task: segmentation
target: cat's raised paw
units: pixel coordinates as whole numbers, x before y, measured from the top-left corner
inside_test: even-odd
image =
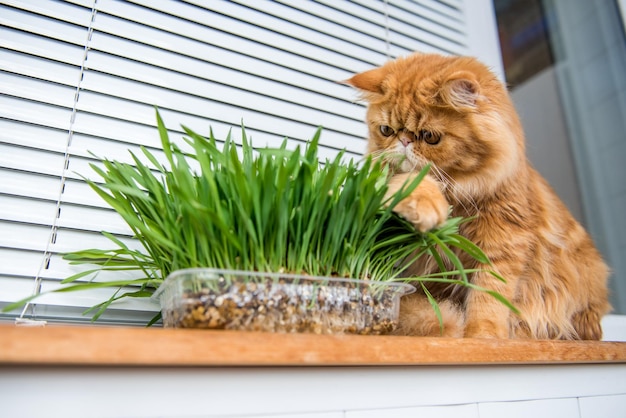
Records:
[[[441,191],[437,182],[429,177],[425,177],[415,190],[407,197],[401,201],[395,206],[394,211],[415,225],[420,232],[427,232],[444,223],[448,217],[449,204],[445,197]],[[389,182],[388,189],[388,195],[392,195],[402,188],[405,183],[410,179],[411,173],[404,173],[393,177]]]

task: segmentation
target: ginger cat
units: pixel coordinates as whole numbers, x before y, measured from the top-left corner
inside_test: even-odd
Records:
[[[602,339],[600,320],[610,309],[607,297],[608,269],[588,235],[526,158],[523,130],[506,88],[487,67],[471,57],[451,57],[418,53],[353,76],[347,83],[358,89],[368,103],[367,120],[369,131],[368,153],[383,159],[391,167],[390,192],[398,190],[404,182],[427,164],[431,164],[430,173],[413,193],[399,204],[396,211],[409,220],[421,231],[429,230],[445,221],[451,204],[453,216],[477,217],[462,226],[461,233],[482,248],[492,262],[493,266],[481,265],[468,257],[462,258],[467,268],[493,269],[508,280],[504,284],[486,272],[475,273],[470,277],[473,283],[497,291],[511,301],[522,312],[518,316],[488,294],[451,286],[429,285],[429,289],[440,303],[445,326],[443,336],[486,338]],[[418,293],[402,299],[399,333],[410,335],[441,335],[438,322],[424,295]],[[407,270],[412,276],[436,271],[436,264],[427,260],[419,260]]]

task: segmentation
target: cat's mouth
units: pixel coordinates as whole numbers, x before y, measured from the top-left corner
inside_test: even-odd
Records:
[[[409,160],[407,156],[403,156],[401,162],[397,167],[398,171],[403,172],[409,172],[416,171],[418,168],[414,163]]]
[[[389,148],[385,150],[381,150],[373,153],[374,159],[381,159],[385,165],[392,167],[395,172],[402,173],[414,172],[419,171],[430,163],[428,161],[414,154],[411,149],[410,143],[408,147],[401,146],[396,148]]]
[[[403,172],[410,172],[419,171],[426,166],[428,162],[413,153],[412,144],[408,144],[408,146],[399,145],[396,149],[396,162],[395,166],[398,171]]]

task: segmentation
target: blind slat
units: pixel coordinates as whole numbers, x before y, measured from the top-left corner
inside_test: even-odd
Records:
[[[50,226],[56,214],[56,202],[25,198],[25,197],[0,194],[0,220]]]
[[[89,0],[79,1],[74,1],[73,3],[57,1],[47,1],[43,2],[39,0],[2,0],[5,5],[31,13],[35,13],[47,19],[55,19],[70,22],[79,25],[81,24],[86,26],[91,18],[91,8],[94,2]]]
[[[355,45],[365,48],[376,53],[372,58],[378,62],[384,61],[386,57],[385,28],[381,25],[371,25],[370,31],[363,27],[363,22],[356,21],[353,26],[349,25],[351,17],[335,10],[313,2],[292,1],[284,5],[279,5],[250,0],[236,0],[236,2],[247,7],[251,8],[314,30],[319,31],[334,38],[338,38]],[[394,45],[391,54],[395,56],[412,52],[407,49],[400,48]]]
[[[0,289],[4,289],[0,293],[0,301],[13,302],[29,295],[33,287],[34,283],[33,279],[37,274],[43,258],[43,251],[25,251],[10,247],[6,248],[0,247],[0,262],[2,265],[2,273],[1,277],[8,275],[20,277],[22,282],[20,287],[12,286],[10,283],[0,280]],[[15,291],[20,293],[16,294],[9,298]],[[8,300],[2,300],[5,296]]]
[[[443,52],[459,54],[465,52],[465,48],[446,39],[434,35],[417,27],[398,21],[394,21],[392,26],[390,23],[390,39],[392,43],[396,43],[412,51],[433,52]],[[337,2],[330,0],[317,0],[321,3],[327,6],[335,8],[362,20],[369,22],[379,22],[384,21],[384,13],[382,10],[382,6],[378,6],[379,11],[375,11],[357,4],[349,2]],[[375,6],[378,3],[372,2]]]
[[[35,149],[31,149],[7,144],[0,143],[0,167],[31,172],[32,173],[44,174],[52,176],[60,176],[63,170],[64,164],[64,155],[52,153]]]
[[[436,0],[401,0],[393,2],[393,7],[404,10],[408,10],[415,14],[419,14],[432,22],[441,24],[445,27],[459,28],[459,26],[466,27],[463,13],[460,9],[447,6]]]
[[[366,0],[354,0],[352,1],[364,7],[384,14],[386,10],[391,22],[392,30],[401,33],[407,33],[406,31],[413,29],[415,36],[434,45],[441,43],[441,47],[445,48],[451,44],[464,45],[464,33],[458,29],[464,28],[462,22],[443,19],[441,15],[434,13],[430,13],[428,8],[409,2],[404,2],[406,8],[402,9],[394,4],[385,5],[378,2],[370,2]]]
[[[189,100],[179,101],[177,97],[172,97],[173,102],[165,101],[164,104],[180,106],[175,109],[182,112],[168,119],[177,121],[168,125],[173,127],[182,124],[202,133],[208,130],[207,118],[213,115],[238,115],[239,121],[232,120],[233,126],[242,120],[246,125],[258,130],[269,132],[274,131],[282,136],[293,139],[306,140],[312,136],[319,123],[318,119],[311,119],[307,124],[248,109],[239,108],[233,105],[201,100]],[[121,100],[114,97],[83,91],[77,107],[80,111],[103,114],[111,118],[131,121],[149,126],[154,124],[154,113],[153,104],[147,104],[139,103],[128,100]],[[346,148],[354,152],[362,152],[362,144],[360,139],[343,137],[335,135],[332,142],[325,142],[339,148]],[[267,106],[277,105],[263,109],[271,110],[278,114],[288,114],[289,105],[282,103],[275,102]],[[168,115],[167,109],[161,108],[161,113]],[[230,97],[235,96],[237,92],[229,91]],[[324,141],[331,139],[329,135],[324,135]],[[324,119],[329,120],[331,115],[326,115]],[[78,124],[80,113],[76,118]],[[155,104],[160,106],[160,101]]]
[[[9,195],[21,196],[47,200],[56,201],[58,198],[60,186],[60,177],[56,176],[52,176],[39,175],[30,173],[4,169],[0,167],[0,192]]]
[[[73,65],[77,67],[81,65],[84,54],[84,48],[34,34],[28,33],[5,27],[0,27],[0,47],[4,49],[18,51],[35,56]]]
[[[6,73],[0,73],[0,93],[49,104],[68,108],[72,108],[74,101],[76,90],[75,88],[52,83],[27,77]]]
[[[90,15],[81,22],[83,26],[61,21],[44,16],[42,16],[0,5],[0,24],[29,33],[36,34],[47,38],[65,42],[71,44],[80,45],[84,43],[87,35],[86,26],[89,23]]]
[[[9,73],[20,74],[25,76],[73,87],[77,81],[79,76],[79,68],[29,55],[8,50],[3,50],[0,53],[0,69]]]
[[[204,87],[209,93],[199,91],[193,95],[211,97],[210,92],[216,85],[250,92],[311,108],[332,110],[336,114],[356,119],[361,116],[361,106],[345,100],[346,94],[341,100],[316,91],[307,90],[308,85],[299,86],[287,85],[278,81],[280,78],[289,79],[290,72],[278,69],[273,71],[273,79],[265,77],[261,74],[252,75],[254,63],[250,63],[251,67],[242,66],[238,69],[233,69],[214,63],[169,53],[158,49],[140,46],[133,48],[136,44],[129,42],[120,42],[119,48],[125,51],[135,49],[133,61],[94,51],[90,56],[87,68],[93,70],[122,78],[168,89],[187,92],[196,92],[191,84]],[[329,83],[335,90],[345,88],[337,83]],[[211,96],[217,96],[217,92]]]
[[[219,13],[245,25],[250,25],[255,30],[265,30],[287,38],[293,42],[293,51],[306,56],[315,57],[320,53],[312,52],[319,48],[338,55],[342,58],[349,57],[370,65],[379,65],[385,60],[384,50],[373,50],[369,48],[364,48],[360,45],[344,41],[336,34],[330,35],[321,31],[309,29],[305,26],[292,23],[287,19],[274,17],[271,13],[260,12],[250,7],[241,6],[233,2],[214,2],[190,1],[194,4]],[[282,41],[278,44],[286,48],[292,45]],[[309,46],[313,45],[315,49]],[[332,60],[336,62],[336,58]]]
[[[4,95],[0,101],[0,114],[4,118],[12,120],[25,122],[48,127],[60,129],[69,130],[71,112],[71,108],[64,108],[43,103],[35,102]]]
[[[101,14],[97,17],[94,27],[101,35],[92,40],[92,48],[123,56],[124,51],[111,43],[116,41],[115,37],[121,37],[170,51],[216,63],[228,67],[245,69],[256,73],[256,68],[269,78],[277,71],[283,72],[287,70],[290,76],[284,81],[291,82],[291,76],[309,79],[311,75],[317,84],[321,80],[333,82],[347,78],[351,73],[319,62],[278,50],[243,39],[203,26],[194,27],[186,32],[184,26],[175,34],[148,26],[153,18],[145,22],[132,22]],[[173,19],[169,24],[181,26],[181,22]]]
[[[47,226],[20,224],[9,222],[0,222],[0,247],[10,247],[22,250],[44,251],[50,234],[50,228]]]
[[[4,119],[0,119],[0,143],[4,143],[18,145],[58,153],[64,152],[67,142],[68,132],[64,130],[40,126]]]
[[[316,62],[322,76],[328,77],[334,69],[342,73],[360,71],[372,66],[370,64],[300,42],[281,35],[246,24],[216,13],[205,11],[185,3],[169,1],[153,2],[146,2],[146,7],[153,7],[159,11],[153,10],[128,2],[119,2],[106,0],[97,4],[100,11],[116,16],[124,16],[144,25],[168,32],[175,28],[177,33],[195,39],[202,37],[202,41],[236,51],[243,54],[255,56],[281,64],[288,64],[295,59],[308,63],[310,67],[315,67]]]
[[[61,228],[86,231],[99,232],[103,230],[118,235],[132,236],[132,231],[124,221],[121,216],[111,209],[107,208],[98,208],[86,206],[65,204],[62,208],[62,216],[57,225]]]
[[[178,77],[175,73],[169,77],[170,83],[176,83],[176,90],[162,88],[93,72],[85,75],[82,86],[87,91],[102,93],[108,98],[120,98],[124,103],[119,106],[126,106],[126,102],[139,103],[151,106],[156,105],[206,117],[213,115],[234,115],[241,112],[241,118],[230,117],[229,123],[235,123],[243,117],[246,124],[253,128],[258,128],[247,116],[251,110],[257,114],[257,109],[271,111],[272,116],[296,122],[324,125],[328,129],[348,134],[357,130],[362,126],[362,122],[281,100],[265,95],[237,89],[208,81],[185,77]],[[130,86],[134,87],[132,91],[128,91]],[[81,102],[80,107],[87,110]],[[290,132],[289,137],[296,136]],[[269,120],[273,117],[262,117]],[[226,97],[227,103],[222,102]]]

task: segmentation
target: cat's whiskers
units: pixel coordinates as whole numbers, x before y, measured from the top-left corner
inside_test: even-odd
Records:
[[[459,205],[468,216],[478,215],[479,209],[473,197],[466,191],[444,170],[439,167],[433,162],[420,155],[413,153],[390,152],[389,150],[379,150],[371,153],[373,160],[381,159],[386,164],[403,169],[403,171],[417,173],[428,165],[431,167],[430,174],[438,180],[448,192],[447,194],[455,200],[455,203]],[[408,167],[403,164],[408,163]]]
[[[430,173],[436,180],[440,182],[445,190],[449,190],[449,194],[464,210],[468,214],[474,214],[478,212],[478,208],[475,203],[475,202],[471,196],[458,187],[458,183],[447,173],[433,162],[419,155],[413,155],[414,161],[413,160],[414,166],[413,171],[417,172],[427,165],[430,165]],[[465,202],[469,202],[474,211],[472,213],[465,204]],[[461,192],[464,199],[462,199],[455,193]]]
[[[433,165],[430,161],[423,157],[419,155],[413,154],[407,154],[407,159],[412,166],[411,165],[410,171],[412,172],[416,172],[416,173],[422,170],[425,166],[430,165],[428,164]]]
[[[455,189],[453,183],[452,185],[453,180],[448,177],[444,174],[442,174],[436,166],[433,166],[433,175],[437,180],[437,181],[443,185],[443,191],[450,191],[446,194],[451,197],[456,203],[462,207],[465,212],[468,212],[468,208],[465,205],[462,200],[458,198],[454,192]],[[454,202],[448,202],[453,204]]]
[[[446,171],[433,164],[431,165],[433,173],[438,180],[443,183],[445,188],[449,190],[449,194],[463,209],[468,216],[477,215],[480,211],[473,197],[459,186],[458,182],[451,177]],[[466,203],[470,206],[469,207],[465,205]]]
[[[389,152],[389,150],[381,149],[382,150],[373,151],[368,154],[372,159],[372,161],[376,162],[381,161],[384,165],[388,165],[395,168],[398,164],[398,162],[404,157],[396,153]]]

